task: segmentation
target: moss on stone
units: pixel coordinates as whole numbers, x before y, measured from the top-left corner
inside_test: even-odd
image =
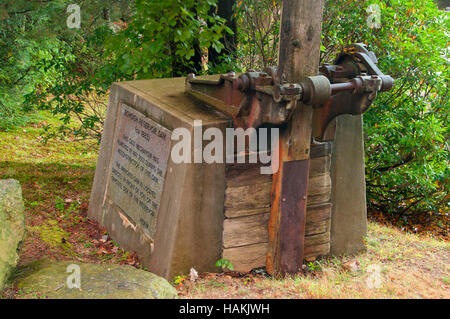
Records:
[[[177,298],[177,291],[163,278],[151,273],[128,266],[78,263],[63,261],[53,263],[49,260],[41,260],[30,264],[20,269],[17,273],[16,284],[24,298],[76,299],[162,299]],[[80,267],[81,283],[81,289],[74,288],[70,290],[68,287],[67,280],[71,273],[67,272],[68,266],[74,263]]]
[[[23,239],[25,231],[25,225],[24,206],[22,198],[22,192],[20,184],[17,180],[9,179],[7,180],[0,180],[0,291],[3,289],[4,285],[10,274],[16,265],[18,260],[18,256],[17,252]]]

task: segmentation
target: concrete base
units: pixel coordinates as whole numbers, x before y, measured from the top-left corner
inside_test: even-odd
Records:
[[[330,253],[333,255],[340,255],[344,254],[351,255],[356,253],[364,249],[364,238],[367,233],[367,217],[365,179],[364,146],[362,120],[362,116],[343,115],[337,118],[335,141],[333,145],[331,174],[332,178],[332,207],[331,230],[331,242]]]
[[[142,264],[158,275],[168,278],[181,274],[188,274],[191,266],[200,272],[219,270],[215,264],[222,256],[222,242],[223,212],[225,184],[225,164],[187,163],[175,164],[169,156],[160,203],[156,216],[156,226],[154,232],[147,232],[140,227],[139,220],[133,220],[135,206],[118,203],[111,192],[113,157],[118,144],[121,106],[125,104],[142,115],[150,123],[155,122],[172,132],[175,128],[185,128],[193,135],[195,120],[203,120],[203,129],[214,127],[224,130],[231,125],[231,120],[187,96],[184,92],[184,78],[122,82],[114,84],[111,89],[109,104],[102,139],[88,214],[90,218],[97,220],[124,249],[137,253],[141,260]],[[132,127],[126,133],[131,135],[136,129]],[[143,175],[139,177],[144,183],[148,178]],[[130,189],[135,189],[142,183],[137,183]]]

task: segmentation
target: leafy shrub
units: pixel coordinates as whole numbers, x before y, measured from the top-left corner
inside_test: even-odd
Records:
[[[243,70],[254,69],[262,69],[266,67],[276,65],[277,59],[279,39],[279,30],[281,15],[280,0],[245,0],[236,2],[235,9],[236,20],[238,29],[237,33],[238,47],[236,54],[237,59],[240,61],[240,66]]]
[[[216,0],[190,0],[186,1],[172,0],[161,1],[155,0],[136,0],[135,11],[131,22],[126,28],[106,41],[107,52],[112,62],[105,71],[111,74],[117,73],[117,69],[125,78],[149,78],[175,76],[185,76],[190,72],[201,73],[201,58],[204,48],[220,52],[224,47],[220,40],[225,32],[232,32],[225,24],[225,20],[216,15],[212,9],[216,5]]]
[[[25,124],[28,118],[22,107],[24,100],[24,95],[32,92],[36,89],[44,87],[54,79],[55,74],[53,69],[45,69],[41,67],[41,62],[49,59],[58,48],[58,42],[50,33],[42,32],[43,28],[56,5],[52,3],[45,9],[40,5],[20,0],[15,3],[0,3],[0,129],[4,130],[17,125]]]
[[[39,1],[15,0],[17,1],[0,4],[0,129],[24,123],[23,115],[37,107],[50,109],[57,116],[63,117],[66,123],[69,123],[71,115],[80,115],[80,128],[62,126],[58,133],[87,136],[85,128],[94,128],[94,135],[99,135],[100,116],[95,113],[96,109],[89,109],[89,104],[85,102],[106,92],[99,89],[94,76],[103,63],[101,40],[105,39],[107,33],[111,31],[109,10],[121,6],[120,15],[125,15],[126,10],[122,10],[127,0],[84,1],[81,5],[82,28],[78,29],[68,29],[66,22],[68,15],[66,11],[68,5],[74,2],[69,0]]]
[[[223,258],[223,259],[218,260],[215,265],[216,267],[220,267],[221,268],[225,271],[227,268],[229,271],[233,271],[234,269],[234,267],[231,262],[227,259]]]
[[[434,2],[430,0],[339,1],[328,1],[325,15],[323,53],[337,52],[344,46],[353,42],[363,42],[369,45],[379,58],[379,67],[396,79],[396,85],[392,91],[379,96],[373,106],[364,116],[367,191],[369,207],[389,214],[407,215],[413,213],[429,213],[436,216],[448,213],[449,203],[449,164],[448,126],[449,106],[448,86],[449,78],[448,41],[449,23],[448,14],[438,9]],[[369,14],[366,10],[371,3],[379,6],[381,15],[381,28],[370,29],[367,20]]]
[[[321,62],[332,62],[336,54],[351,43],[363,42],[378,56],[380,69],[394,77],[397,83],[392,91],[381,94],[368,112],[364,114],[367,192],[369,209],[399,216],[406,221],[410,215],[447,218],[449,206],[449,118],[449,100],[448,91],[449,75],[448,44],[449,24],[448,13],[439,10],[432,0],[407,1],[403,0],[362,1],[346,0],[327,0],[325,5],[322,38]],[[258,45],[265,33],[256,29],[255,34],[238,34],[248,56],[259,56],[250,63],[252,68],[263,68],[266,63],[262,56],[276,57],[276,48],[271,45],[276,39],[278,19],[269,19],[273,25],[267,28],[274,31],[266,36],[270,43],[265,43],[263,49]],[[238,9],[251,15],[264,16],[275,15],[279,10],[280,1],[274,2],[270,10],[257,1],[248,0]],[[374,11],[369,10],[369,5],[378,5],[381,19],[381,28],[371,28],[369,22]],[[240,31],[250,32],[244,15],[240,20]]]
[[[150,0],[138,0],[131,2],[120,0],[109,0],[104,2],[86,1],[81,8],[82,20],[81,29],[67,29],[64,22],[51,15],[39,30],[43,32],[58,23],[56,30],[49,33],[56,39],[58,51],[50,53],[48,59],[33,59],[39,65],[41,70],[51,70],[54,77],[46,86],[34,85],[32,92],[23,92],[26,98],[25,105],[30,109],[37,105],[41,108],[50,110],[53,114],[63,119],[64,124],[57,128],[47,128],[48,132],[47,137],[77,137],[81,139],[92,138],[100,141],[107,101],[107,94],[111,83],[115,81],[186,75],[190,72],[202,73],[202,54],[205,49],[220,51],[223,47],[221,40],[223,33],[233,32],[225,25],[224,20],[217,16],[212,9],[217,1],[211,0],[191,1],[169,0],[164,1]],[[61,0],[53,4],[47,4],[45,8],[48,12],[64,12],[69,1]],[[58,10],[50,10],[58,4]]]

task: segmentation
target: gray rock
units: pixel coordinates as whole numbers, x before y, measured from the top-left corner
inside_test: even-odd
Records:
[[[10,274],[17,264],[18,260],[18,248],[24,237],[25,231],[25,223],[24,206],[22,198],[22,192],[20,184],[17,180],[9,179],[7,180],[0,180],[0,291],[4,289],[4,285]]]
[[[41,260],[30,264],[18,270],[19,275],[16,279],[16,284],[24,298],[74,299],[172,299],[177,297],[176,289],[165,279],[147,271],[139,270],[130,266],[99,264],[90,264],[77,262],[63,261],[53,262],[49,260]],[[75,280],[71,280],[76,273],[71,269],[67,268],[73,264],[79,266],[80,282],[80,288],[72,287],[78,282]],[[68,287],[71,283],[72,288]]]

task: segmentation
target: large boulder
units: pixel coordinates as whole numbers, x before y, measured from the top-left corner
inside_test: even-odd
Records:
[[[11,179],[0,180],[0,291],[3,290],[5,283],[11,272],[16,267],[18,260],[18,248],[24,237],[25,231],[25,223],[24,206],[22,198],[22,192],[20,184],[18,181]]]
[[[130,266],[99,264],[90,264],[77,262],[41,260],[30,264],[18,270],[19,276],[15,281],[23,298],[75,299],[172,299],[177,297],[176,289],[165,279],[147,271],[139,270]],[[75,278],[79,274],[79,282]]]

